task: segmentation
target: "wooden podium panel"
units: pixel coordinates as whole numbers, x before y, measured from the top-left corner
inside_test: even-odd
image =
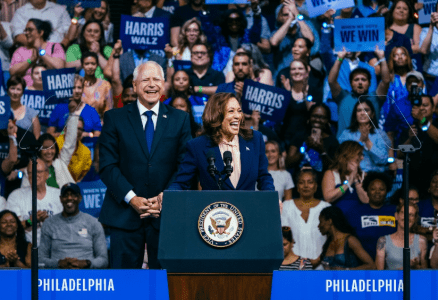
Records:
[[[168,273],[169,300],[270,300],[272,281],[272,274],[210,274],[200,273],[196,274],[172,273]]]

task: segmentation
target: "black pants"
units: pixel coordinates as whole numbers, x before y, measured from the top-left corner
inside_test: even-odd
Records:
[[[136,230],[128,230],[117,228],[111,228],[110,239],[110,260],[111,268],[116,269],[141,269],[143,263],[144,257],[145,243],[147,243],[148,264],[150,269],[161,269],[157,256],[158,256],[158,247],[159,231],[152,226],[152,225],[145,222],[143,226]]]

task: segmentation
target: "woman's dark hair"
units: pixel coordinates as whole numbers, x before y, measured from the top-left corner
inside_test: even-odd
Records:
[[[355,105],[352,113],[350,125],[348,128],[351,132],[357,132],[359,129],[359,124],[357,120],[357,116],[358,106],[362,104],[365,104],[370,108],[371,112],[369,116],[371,119],[371,123],[370,133],[373,134],[376,132],[374,126],[378,125],[375,108],[371,101],[367,99],[362,99],[359,103],[359,100]]]
[[[50,21],[44,21],[40,19],[32,18],[28,20],[28,22],[32,22],[35,26],[38,32],[44,31],[43,32],[42,39],[46,42],[49,38],[52,32],[52,25]]]
[[[196,94],[195,93],[193,87],[193,81],[191,77],[189,75],[186,70],[178,70],[177,72],[176,70],[172,76],[171,80],[170,97],[175,98],[175,95],[178,94],[183,93],[175,90],[173,85],[174,79],[176,75],[178,72],[182,72],[185,73],[188,78],[189,86],[187,92],[187,94],[188,96]]]
[[[95,58],[97,65],[99,64],[98,57],[98,55],[96,53],[88,51],[84,52],[83,51],[81,58],[81,65],[83,64],[85,59],[89,57],[91,57]]]
[[[390,201],[391,204],[395,205],[399,205],[401,199],[405,200],[405,193],[403,185],[402,188],[399,189],[395,191],[395,192],[391,198]],[[414,185],[410,185],[409,188],[409,192],[413,190],[414,191],[416,191],[419,196],[420,194],[419,189],[415,186]]]
[[[59,155],[60,150],[59,149],[58,143],[57,143],[55,138],[50,134],[48,133],[43,133],[38,139],[38,144],[41,145],[47,140],[50,140],[53,144],[53,146],[55,150],[55,154],[54,159],[57,159]],[[42,158],[42,154],[41,149],[38,153],[38,157],[41,158]]]
[[[332,135],[332,132],[330,127],[331,113],[330,108],[324,103],[319,103],[312,105],[310,109],[309,110],[309,121],[310,119],[310,117],[317,108],[322,108],[324,109],[328,120],[326,125],[323,129],[322,127],[322,131],[329,135]],[[311,129],[310,127],[310,120],[309,122],[309,130]]]
[[[216,145],[221,144],[223,136],[223,132],[221,127],[226,113],[226,107],[230,99],[234,98],[237,99],[236,95],[232,93],[217,93],[210,97],[206,104],[202,118],[203,123],[204,127],[203,134],[209,136]],[[242,118],[239,129],[239,135],[243,137],[246,141],[253,137],[253,129],[244,129],[244,118]]]
[[[12,215],[14,218],[17,224],[17,233],[16,237],[17,249],[17,253],[20,252],[25,256],[27,255],[27,251],[28,243],[26,239],[25,232],[24,228],[16,213],[13,212],[9,210],[4,210],[0,212],[0,219],[2,219],[4,215],[8,214],[8,213]],[[24,256],[19,258],[24,259]],[[1,242],[1,235],[0,237],[0,244]]]
[[[377,1],[378,5],[378,6],[385,5],[387,8],[389,5],[389,1],[387,0],[379,0]],[[363,0],[362,2],[364,6],[366,6],[371,7],[373,2],[375,1],[371,0]]]
[[[318,175],[316,171],[314,169],[310,168],[302,168],[297,174],[295,178],[296,178],[296,182],[297,184],[301,176],[303,176],[305,174],[310,174],[313,178],[316,184],[318,181]]]
[[[45,67],[43,68],[47,69],[47,67],[43,61],[41,60],[36,60],[38,61],[34,64],[33,65],[31,69],[31,74],[33,74],[34,69],[38,67]]]
[[[10,77],[7,82],[7,89],[8,91],[10,87],[15,86],[19,84],[21,84],[24,92],[26,87],[26,83],[24,79],[22,77],[15,75],[14,75]]]
[[[363,181],[362,185],[363,189],[367,192],[369,186],[373,181],[378,180],[382,181],[385,184],[387,193],[392,190],[392,181],[390,177],[387,174],[379,172],[368,172]]]
[[[282,232],[283,238],[290,242],[291,244],[293,240],[293,236],[291,228],[287,226],[283,226],[282,228]]]
[[[176,99],[179,98],[183,99],[185,102],[187,106],[188,111],[187,112],[189,115],[190,123],[191,127],[191,131],[192,137],[195,137],[197,132],[199,128],[199,126],[195,121],[193,114],[192,105],[188,97],[185,93],[179,92],[180,93],[175,93],[172,97],[172,99],[169,104],[170,106],[174,107],[173,105]]]
[[[311,48],[313,47],[314,43],[306,37],[300,37],[296,39],[293,44],[295,44],[296,41],[300,39],[304,40],[306,45],[307,50],[308,49],[310,55]]]
[[[349,223],[342,211],[339,207],[335,206],[330,206],[323,209],[320,214],[320,217],[322,217],[326,220],[332,220],[332,224],[339,232],[346,233],[351,235],[356,236],[355,230]],[[328,248],[333,238],[329,235],[326,242],[323,246],[323,250],[320,258],[324,258]]]
[[[412,59],[408,51],[405,47],[401,46],[397,47],[394,47],[391,51],[388,61],[388,67],[390,74],[394,74],[397,68],[398,70],[400,67],[395,66],[394,61],[394,56],[396,51],[400,49],[402,50],[407,58],[407,62],[406,71],[409,72],[413,70],[413,66]],[[401,67],[404,68],[404,67],[405,66]]]
[[[385,22],[388,29],[393,23],[393,14],[396,7],[399,2],[404,2],[407,6],[409,11],[408,14],[408,18],[407,23],[409,24],[418,23],[417,19],[414,16],[414,9],[410,2],[407,0],[395,0],[392,5],[388,12],[385,15]]]
[[[240,26],[238,34],[240,37],[244,37],[245,31],[247,27],[247,22],[246,18],[242,12],[240,10],[236,9],[229,9],[224,12],[222,16],[222,20],[220,24],[222,36],[223,35],[226,39],[228,43],[228,37],[229,37],[231,33],[229,29],[229,26],[230,22],[229,18],[231,14],[238,14],[238,19],[240,22]]]
[[[84,33],[86,29],[89,25],[93,23],[98,24],[99,27],[101,32],[100,37],[98,41],[100,47],[100,52],[105,58],[104,52],[103,52],[106,45],[104,34],[104,29],[102,23],[98,21],[92,19],[88,21],[87,21],[82,28],[79,38],[79,46],[82,54],[85,52],[89,51],[88,46],[87,48],[86,42],[84,37]]]
[[[351,83],[356,75],[359,74],[365,74],[369,82],[371,83],[371,75],[370,71],[364,68],[360,67],[358,67],[351,72],[349,76],[349,82]]]

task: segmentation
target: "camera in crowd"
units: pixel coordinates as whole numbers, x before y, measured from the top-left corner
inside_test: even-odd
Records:
[[[423,92],[421,88],[419,87],[417,83],[413,82],[411,85],[411,89],[408,96],[410,101],[413,106],[421,106],[422,104],[422,100]]]

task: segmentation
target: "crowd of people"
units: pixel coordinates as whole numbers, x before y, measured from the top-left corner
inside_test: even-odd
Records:
[[[411,267],[415,269],[438,268],[438,212],[438,36],[438,11],[431,12],[430,23],[419,24],[418,13],[424,6],[415,0],[357,0],[355,7],[331,10],[311,19],[304,0],[251,0],[246,4],[206,5],[203,0],[142,0],[120,1],[102,0],[100,7],[84,9],[80,4],[65,6],[49,0],[1,1],[0,52],[2,79],[0,85],[9,99],[11,111],[7,128],[0,130],[1,157],[0,186],[0,267],[30,267],[31,232],[32,222],[38,222],[39,261],[49,268],[105,268],[114,265],[108,255],[108,236],[114,236],[96,218],[78,209],[82,196],[79,184],[98,180],[111,181],[103,168],[108,170],[109,160],[99,161],[101,149],[108,156],[108,145],[100,141],[101,132],[106,139],[117,138],[105,131],[104,118],[110,119],[108,112],[136,105],[139,91],[138,67],[151,61],[163,71],[164,84],[160,102],[189,114],[191,139],[214,131],[203,123],[218,111],[224,116],[223,107],[207,102],[218,93],[233,93],[237,100],[235,113],[239,114],[245,80],[249,80],[283,89],[291,94],[291,101],[284,111],[284,120],[276,122],[264,120],[260,111],[247,111],[235,119],[247,129],[260,132],[265,144],[267,167],[279,196],[285,258],[280,270],[339,269],[402,269],[403,230],[410,230]],[[334,51],[334,19],[375,18],[385,18],[385,49],[376,48],[373,52]],[[42,71],[64,68],[75,68],[74,87],[69,101],[58,103],[47,120],[21,100],[26,91],[43,91]],[[163,49],[128,49],[119,38],[121,14],[142,18],[168,18],[170,40]],[[410,156],[409,199],[402,192],[403,151],[398,150],[400,145],[411,145],[418,150]],[[37,170],[32,169],[29,155],[19,147],[21,143],[40,143]],[[32,220],[31,197],[32,172],[37,172],[38,220]],[[179,189],[199,189],[209,185],[193,175],[189,183],[174,182]],[[404,201],[409,201],[409,229],[404,228]],[[200,149],[190,146],[188,150],[195,152]],[[187,63],[189,68],[181,68],[181,62]]]

